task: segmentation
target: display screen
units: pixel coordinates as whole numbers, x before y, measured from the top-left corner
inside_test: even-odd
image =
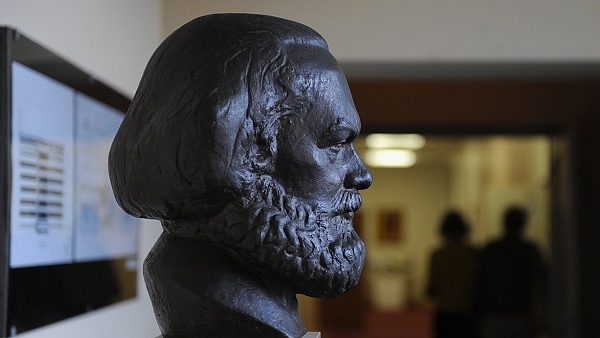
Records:
[[[124,213],[115,202],[110,185],[107,169],[107,161],[110,145],[123,117],[122,113],[14,61],[12,66],[13,86],[12,154],[11,241],[10,267],[15,268],[79,262],[132,256],[136,254],[136,219]]]
[[[73,228],[74,156],[74,90],[17,63],[12,63],[13,81],[12,152],[12,185],[10,231],[10,267],[14,268],[66,263],[73,262]]]
[[[11,336],[133,297],[136,293],[138,220],[126,214],[116,203],[110,184],[107,167],[109,148],[123,118],[128,100],[46,49],[10,29],[0,28],[0,49],[6,52],[0,56],[0,145],[6,155],[0,156],[0,185],[6,186],[3,197],[7,203],[0,206],[0,240],[3,244],[0,253],[0,336]]]

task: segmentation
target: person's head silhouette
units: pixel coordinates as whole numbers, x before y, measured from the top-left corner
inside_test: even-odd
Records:
[[[443,220],[440,228],[440,232],[444,238],[446,240],[450,242],[459,242],[463,240],[469,231],[468,226],[465,221],[463,217],[458,212],[452,211],[446,214]]]
[[[527,212],[524,208],[517,206],[512,206],[507,208],[504,214],[504,227],[506,236],[513,237],[520,237],[522,234],[526,224],[527,220]]]

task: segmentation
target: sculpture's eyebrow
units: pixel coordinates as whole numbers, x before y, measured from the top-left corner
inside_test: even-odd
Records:
[[[346,120],[340,119],[335,123],[329,126],[323,135],[319,139],[317,144],[319,148],[322,148],[344,142],[348,142],[354,140],[358,135],[359,131],[355,128],[350,125]]]

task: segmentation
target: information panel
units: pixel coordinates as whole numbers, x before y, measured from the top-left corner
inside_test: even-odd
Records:
[[[107,105],[78,92],[48,77],[17,63],[13,63],[12,178],[11,211],[10,268],[17,268],[111,259],[121,257],[134,257],[136,253],[137,220],[123,212],[116,203],[111,189],[107,168],[107,160],[111,142],[122,120],[122,113]]]
[[[13,63],[12,171],[11,222],[10,221],[11,241],[10,267],[21,267],[65,263],[72,262],[73,206],[73,198],[72,194],[74,177],[74,124],[74,90],[62,84],[17,63]]]

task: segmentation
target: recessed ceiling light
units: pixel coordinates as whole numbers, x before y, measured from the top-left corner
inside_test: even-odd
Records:
[[[412,150],[398,149],[371,149],[366,151],[365,156],[365,162],[370,166],[374,167],[397,168],[405,168],[413,166],[416,162],[417,158],[416,154]]]
[[[422,148],[425,144],[425,139],[422,135],[416,134],[379,134],[370,134],[366,136],[366,143],[367,147],[375,149],[388,149],[392,148],[399,149],[412,149],[414,150]]]

